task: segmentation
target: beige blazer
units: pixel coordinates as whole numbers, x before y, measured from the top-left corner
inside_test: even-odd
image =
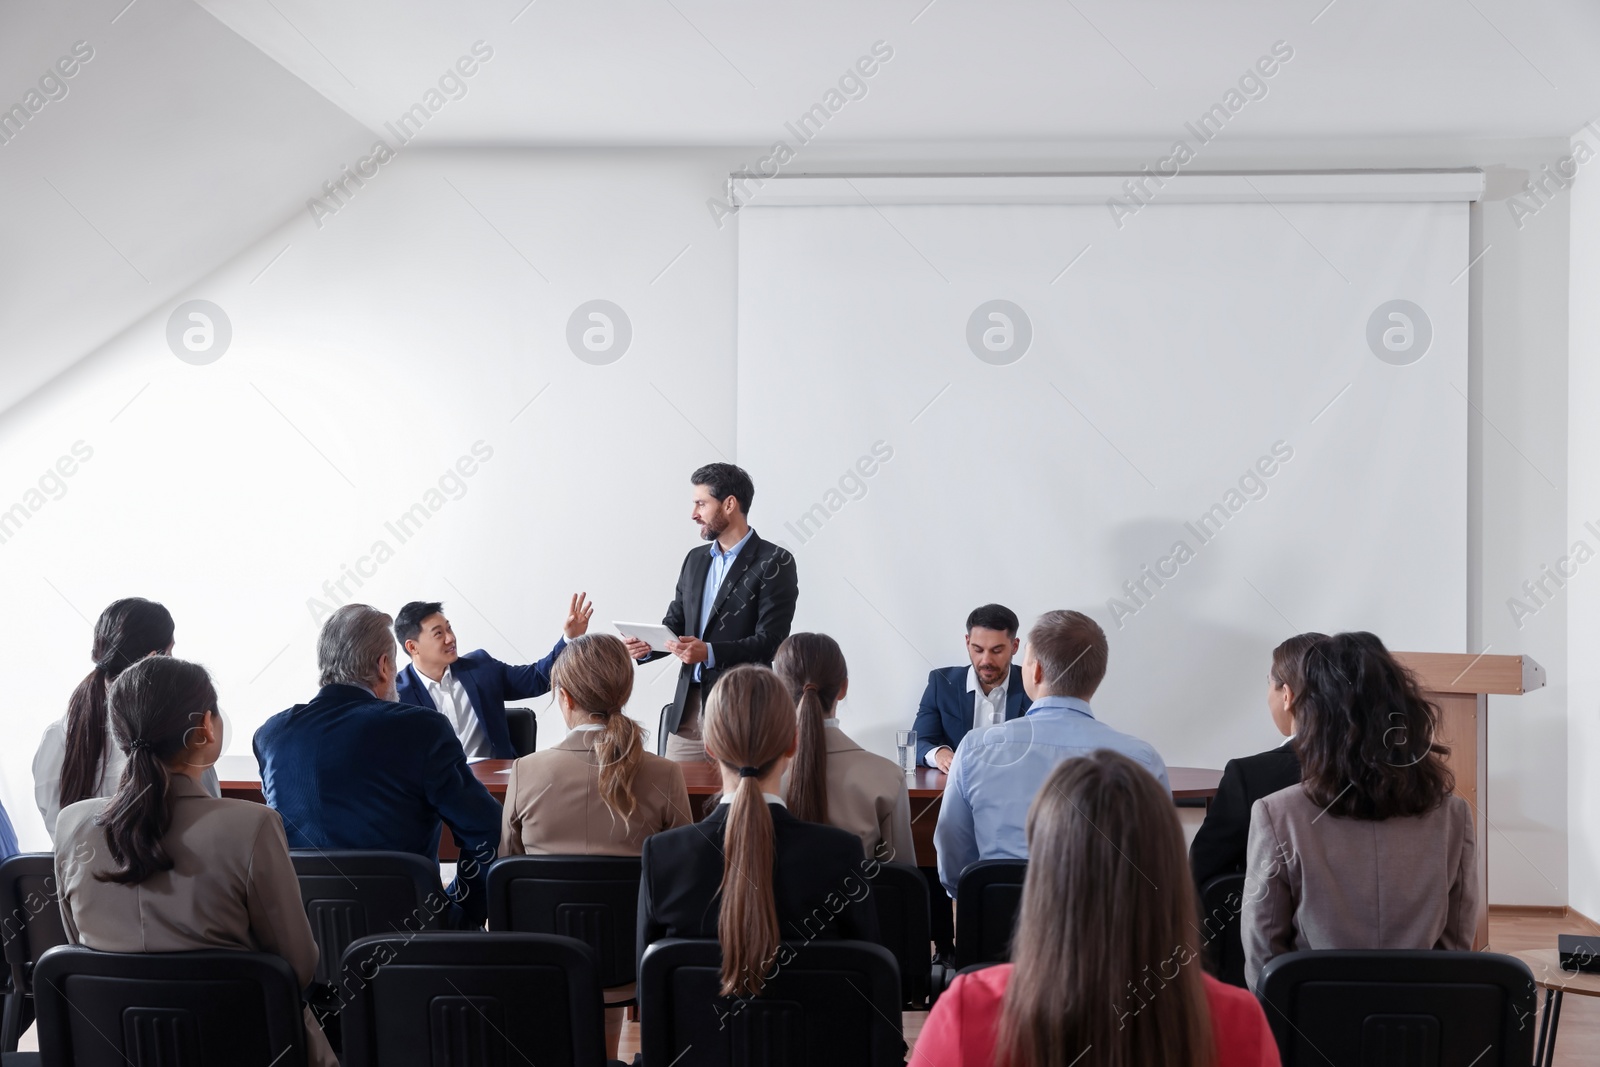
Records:
[[[827,753],[826,782],[829,824],[856,834],[860,838],[865,856],[885,862],[893,861],[916,865],[915,850],[912,836],[906,775],[893,761],[862,749],[837,724],[837,719],[828,718],[824,731]]]
[[[599,791],[599,761],[592,748],[594,731],[573,730],[554,747],[516,759],[509,773],[502,823],[500,855],[534,854],[639,856],[644,840],[652,834],[694,822],[683,773],[678,764],[646,752],[631,786],[637,807],[626,822],[605,806]]]
[[[98,950],[122,953],[154,953],[209,949],[229,949],[276,954],[289,962],[302,988],[313,980],[318,952],[305,914],[279,813],[261,803],[209,797],[194,779],[174,774],[170,789],[172,824],[161,843],[176,866],[133,886],[99,881],[94,875],[115,869],[104,830],[94,821],[109,802],[104,798],[81,801],[62,810],[57,823],[55,867],[63,921],[70,942]],[[338,1067],[338,1061],[308,1008],[305,1013],[309,1062],[317,1067]]]
[[[1427,814],[1375,822],[1327,815],[1296,784],[1256,801],[1252,809],[1247,851],[1246,885],[1241,922],[1248,985],[1253,989],[1261,970],[1271,958],[1291,951],[1325,949],[1471,949],[1481,906],[1475,863],[1475,831],[1471,806],[1457,795]]]

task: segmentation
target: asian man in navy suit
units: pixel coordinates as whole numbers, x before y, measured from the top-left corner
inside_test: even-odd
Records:
[[[537,663],[519,666],[503,663],[481,649],[458,656],[456,638],[439,602],[412,601],[402,607],[394,622],[395,636],[412,661],[398,675],[395,701],[440,711],[450,722],[468,759],[517,759],[507,724],[506,701],[542,696],[551,690],[550,672],[567,641],[586,632],[593,609],[582,592],[573,596],[562,634],[549,654]]]
[[[1027,711],[1031,703],[1024,690],[1020,668],[1011,661],[1019,648],[1017,615],[1001,604],[987,604],[972,611],[967,618],[965,643],[971,664],[932,670],[913,725],[917,738],[917,760],[948,774],[955,748],[971,729],[1016,719]]]

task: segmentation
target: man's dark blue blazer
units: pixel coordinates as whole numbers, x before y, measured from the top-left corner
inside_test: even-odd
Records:
[[[947,746],[954,751],[973,725],[974,699],[967,689],[967,675],[970,665],[941,668],[930,672],[927,687],[920,703],[913,727],[917,735],[917,763],[925,766],[927,754],[935,748]],[[1005,717],[1008,721],[1022,716],[1032,704],[1024,689],[1020,666],[1014,663],[1010,667]]]
[[[462,861],[449,895],[459,906],[458,922],[468,928],[480,925],[487,914],[487,871],[497,854],[502,808],[472,773],[451,724],[436,711],[377,699],[363,687],[334,684],[323,687],[312,701],[272,716],[255,733],[253,742],[266,803],[280,813],[290,848],[410,851],[437,863],[442,822],[450,826],[462,848]],[[476,859],[475,870],[467,870],[469,857]]]
[[[515,759],[518,755],[512,744],[507,723],[505,700],[521,700],[544,695],[551,690],[550,672],[566,641],[562,637],[545,658],[534,664],[522,666],[510,665],[495,659],[482,649],[460,656],[451,666],[452,675],[459,681],[484,729],[490,743],[492,759]],[[437,711],[425,681],[412,665],[407,665],[398,675],[396,683],[398,702]]]

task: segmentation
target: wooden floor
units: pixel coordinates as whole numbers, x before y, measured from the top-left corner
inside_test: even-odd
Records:
[[[1583,933],[1600,934],[1600,927],[1581,918],[1517,914],[1491,909],[1490,920],[1491,949],[1503,952],[1554,947],[1558,933]],[[1570,995],[1564,998],[1555,1059],[1556,1067],[1586,1067],[1595,1063],[1593,1050],[1600,1046],[1600,999]],[[623,1031],[619,1053],[621,1060],[630,1061],[639,1049],[638,1024],[626,1023]],[[913,1046],[927,1016],[926,1012],[904,1012],[902,1018],[907,1044]],[[36,1033],[31,1028],[18,1046],[21,1051],[37,1051]]]
[[[1490,916],[1490,942],[1492,951],[1506,952],[1554,947],[1558,933],[1600,933],[1600,927],[1579,917],[1535,916],[1505,912],[1492,908]],[[1570,995],[1564,997],[1558,1034],[1555,1067],[1591,1067],[1595,1062],[1594,1050],[1600,1046],[1600,999]],[[631,1061],[639,1047],[637,1023],[628,1023],[623,1030],[619,1054],[624,1061]],[[903,1012],[903,1027],[907,1044],[913,1047],[927,1016],[927,1012]]]

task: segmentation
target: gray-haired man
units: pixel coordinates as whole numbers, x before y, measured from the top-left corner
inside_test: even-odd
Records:
[[[326,620],[317,645],[322,687],[312,701],[272,716],[253,736],[266,802],[281,814],[290,848],[391,850],[411,852],[436,861],[443,823],[449,825],[462,849],[458,875],[448,891],[446,924],[476,928],[486,917],[486,874],[497,853],[501,807],[472,773],[449,722],[433,710],[395,703],[396,649],[389,616],[366,605],[352,604],[338,609]]]

